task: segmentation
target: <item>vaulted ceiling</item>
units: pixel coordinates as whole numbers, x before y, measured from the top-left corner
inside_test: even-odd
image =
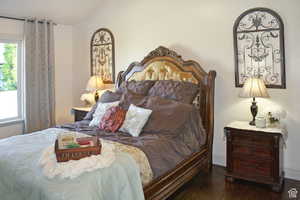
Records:
[[[79,23],[85,20],[90,14],[99,11],[100,2],[103,0],[0,0],[0,15],[3,15],[15,17],[37,17],[42,19],[44,18],[51,19],[57,23],[70,25]]]

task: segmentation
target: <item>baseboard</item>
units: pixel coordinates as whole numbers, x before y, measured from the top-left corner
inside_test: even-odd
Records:
[[[215,155],[217,154],[213,155],[213,164],[226,167],[226,161],[225,157],[221,155]]]
[[[284,168],[285,175],[285,179],[286,178],[297,180],[300,180],[300,170],[297,170],[288,168]]]
[[[288,168],[284,168],[285,178],[293,179],[296,180],[300,180],[300,170],[292,169]],[[226,167],[226,158],[224,156],[220,155],[213,155],[213,164],[222,166]]]

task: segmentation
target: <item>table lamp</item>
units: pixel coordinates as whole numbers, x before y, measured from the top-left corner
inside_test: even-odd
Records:
[[[253,118],[251,122],[249,124],[254,126],[255,124],[255,118],[257,114],[258,110],[257,103],[255,100],[256,97],[259,97],[268,98],[269,96],[264,82],[263,79],[262,79],[258,77],[249,77],[245,82],[242,91],[241,91],[239,96],[245,98],[253,98],[252,104],[250,108]]]
[[[95,102],[97,102],[99,98],[98,90],[102,90],[105,89],[105,86],[100,76],[95,75],[91,77],[90,78],[87,84],[86,89],[86,90],[91,92],[95,92]]]

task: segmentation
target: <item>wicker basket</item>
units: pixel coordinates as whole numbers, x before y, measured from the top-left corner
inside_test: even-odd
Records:
[[[58,146],[58,140],[56,140],[55,145],[55,152],[57,160],[57,162],[66,162],[70,160],[77,160],[94,155],[99,155],[101,152],[101,143],[97,137],[92,137],[92,139],[94,142],[95,146],[89,147],[79,148],[63,149],[59,149]],[[90,136],[89,138],[91,138]]]

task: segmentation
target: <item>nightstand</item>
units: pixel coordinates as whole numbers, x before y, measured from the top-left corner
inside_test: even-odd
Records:
[[[277,192],[281,191],[284,176],[283,167],[283,137],[286,133],[285,129],[279,128],[257,128],[254,126],[250,126],[248,122],[237,121],[231,123],[224,128],[227,144],[227,154],[226,179],[229,181],[234,181],[234,179],[243,179],[260,183],[268,184],[272,186],[272,190]]]
[[[81,121],[91,109],[93,107],[73,107],[71,111],[72,114],[74,114],[74,119],[75,123],[77,121]]]

